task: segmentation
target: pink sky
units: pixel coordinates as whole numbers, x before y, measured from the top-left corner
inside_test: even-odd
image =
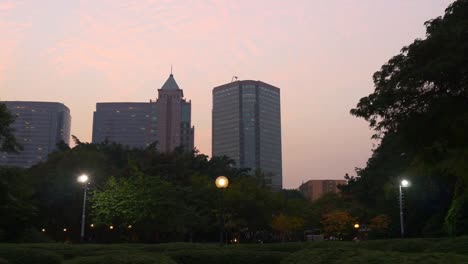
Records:
[[[230,81],[234,75],[242,79],[260,80],[281,88],[283,163],[283,182],[285,188],[296,188],[304,181],[311,179],[341,179],[345,173],[354,174],[354,167],[363,167],[371,154],[373,144],[367,123],[350,115],[349,110],[355,106],[359,99],[373,91],[372,74],[393,55],[416,38],[424,38],[424,22],[442,14],[452,0],[289,0],[250,0],[210,1],[194,0],[176,1],[164,0],[40,1],[0,0],[0,100],[26,100],[62,102],[70,108],[72,117],[72,134],[84,141],[91,141],[92,117],[96,102],[145,101],[156,98],[158,90],[170,74],[170,66],[174,64],[174,75],[186,98],[192,100],[192,122],[196,129],[195,145],[203,153],[211,156],[211,122],[212,88]]]

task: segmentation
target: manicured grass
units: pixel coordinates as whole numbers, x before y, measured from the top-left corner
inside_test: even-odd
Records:
[[[461,264],[468,263],[468,257],[466,256],[453,254],[431,253],[409,253],[385,251],[381,251],[347,248],[332,248],[320,249],[316,248],[314,249],[308,249],[291,254],[282,261],[281,264],[310,264],[308,263],[318,264],[392,264],[396,263],[401,264],[417,264],[421,263],[428,264],[443,264],[447,263],[454,264]]]
[[[0,259],[3,259],[3,263],[16,264],[42,264],[46,263],[53,264],[59,264],[63,262],[59,255],[47,251],[32,249],[23,247],[19,247],[9,244],[11,245],[0,245]]]
[[[106,254],[98,256],[78,257],[71,260],[64,262],[70,264],[177,264],[172,259],[166,256],[159,254],[146,255],[133,253],[129,254],[123,253],[117,254]]]
[[[0,264],[135,264],[287,264],[325,263],[336,264],[361,263],[376,263],[380,264],[395,263],[401,264],[440,263],[468,263],[468,237],[461,237],[457,238],[417,239],[401,239],[352,242],[333,241],[266,244],[248,244],[221,246],[214,244],[185,243],[149,244],[87,244],[81,245],[59,244],[0,244]]]

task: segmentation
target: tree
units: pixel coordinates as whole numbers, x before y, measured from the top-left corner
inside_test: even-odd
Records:
[[[19,236],[23,230],[32,226],[35,217],[37,213],[37,207],[34,206],[33,199],[34,190],[30,180],[29,181],[28,176],[23,169],[15,168],[0,168],[0,234],[0,240],[15,241]]]
[[[369,223],[368,227],[372,233],[378,237],[381,236],[385,235],[390,227],[390,225],[391,221],[389,216],[384,214],[380,214],[372,218]]]
[[[323,229],[326,235],[330,236],[334,236],[338,238],[342,238],[348,236],[352,233],[354,224],[358,220],[349,213],[345,211],[337,211],[335,212],[329,213],[322,216],[322,221]]]
[[[418,39],[408,46],[403,48],[401,52],[386,63],[373,77],[376,89],[372,94],[361,99],[355,109],[351,110],[351,114],[364,118],[370,122],[370,126],[381,132],[397,131],[401,124],[414,117],[428,112],[435,103],[447,100],[464,105],[468,96],[468,55],[466,51],[468,20],[466,14],[468,7],[468,0],[458,0],[448,7],[444,16],[426,22],[426,39],[422,40]]]
[[[297,231],[303,228],[304,224],[304,219],[300,217],[284,215],[285,214],[280,213],[280,214],[273,217],[272,223],[271,225],[274,231],[279,232],[283,241],[286,241],[286,238],[291,239],[291,235],[290,237],[291,232]]]
[[[103,189],[95,191],[92,198],[92,205],[94,222],[101,224],[119,226],[125,227],[131,224],[142,236],[143,233],[155,235],[151,239],[157,239],[161,233],[178,232],[183,232],[184,217],[185,213],[189,212],[180,198],[180,194],[173,185],[157,176],[148,176],[138,173],[128,178],[124,178],[116,179],[112,177],[108,180]]]
[[[22,150],[21,145],[17,143],[16,139],[10,126],[14,122],[14,118],[8,110],[5,104],[0,103],[0,151],[13,152],[17,151]]]
[[[451,214],[446,223],[460,223],[464,221],[448,221],[452,219],[466,218],[460,213],[467,209],[464,202],[468,183],[468,33],[468,0],[457,0],[446,9],[445,15],[426,22],[426,38],[416,40],[410,45],[403,48],[400,53],[392,58],[373,75],[375,89],[373,93],[361,99],[355,108],[351,110],[351,114],[365,119],[376,132],[373,137],[381,140],[380,146],[375,149],[365,168],[357,171],[357,178],[352,181],[348,189],[362,200],[377,197],[376,202],[365,201],[374,208],[379,208],[377,204],[389,204],[390,199],[381,194],[390,193],[396,189],[396,183],[401,175],[410,175],[419,185],[414,184],[415,188],[425,188],[423,197],[414,197],[412,210],[408,216],[410,223],[415,226],[409,230],[423,230],[425,225],[420,223],[422,214],[430,218],[434,226],[432,215],[437,217],[438,221],[444,221],[439,215],[446,214],[450,207]],[[448,230],[460,230],[455,227]]]

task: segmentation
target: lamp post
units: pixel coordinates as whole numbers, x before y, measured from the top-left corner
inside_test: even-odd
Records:
[[[217,188],[223,190],[227,188],[229,184],[229,181],[227,177],[223,176],[218,176],[215,181],[215,184]],[[220,221],[221,225],[220,236],[220,244],[222,245],[224,244],[223,239],[224,227],[225,223],[224,222],[224,209],[222,204],[223,198],[222,196],[221,198],[221,204],[220,209],[222,221]]]
[[[82,174],[77,179],[79,183],[83,184],[84,193],[83,198],[82,217],[81,224],[81,228],[80,239],[82,243],[84,241],[85,223],[85,217],[86,203],[87,187],[87,183],[89,179],[88,175]]]
[[[405,188],[410,186],[410,182],[408,180],[404,179],[400,181],[399,188],[399,198],[400,216],[400,222],[401,234],[401,238],[404,238],[405,231],[404,228],[404,223],[403,204],[403,195],[402,188]]]

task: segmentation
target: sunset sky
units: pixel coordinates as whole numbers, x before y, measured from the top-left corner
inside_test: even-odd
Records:
[[[195,145],[203,153],[211,156],[211,126],[212,88],[231,81],[233,75],[242,79],[260,80],[281,88],[283,164],[283,184],[285,188],[297,188],[302,182],[311,179],[340,179],[346,173],[354,174],[354,167],[364,167],[374,143],[370,138],[372,134],[366,122],[348,114],[360,99],[373,91],[372,74],[403,47],[425,34],[424,22],[441,15],[452,0],[259,0],[201,1],[140,0],[130,1],[106,0],[75,1],[51,0],[11,1],[0,0],[0,100],[54,101],[63,103],[70,108],[72,117],[72,133],[82,141],[91,141],[92,117],[96,102],[145,102],[156,99],[157,91],[169,76],[172,63],[174,76],[187,99],[192,100],[192,123],[195,127]]]

